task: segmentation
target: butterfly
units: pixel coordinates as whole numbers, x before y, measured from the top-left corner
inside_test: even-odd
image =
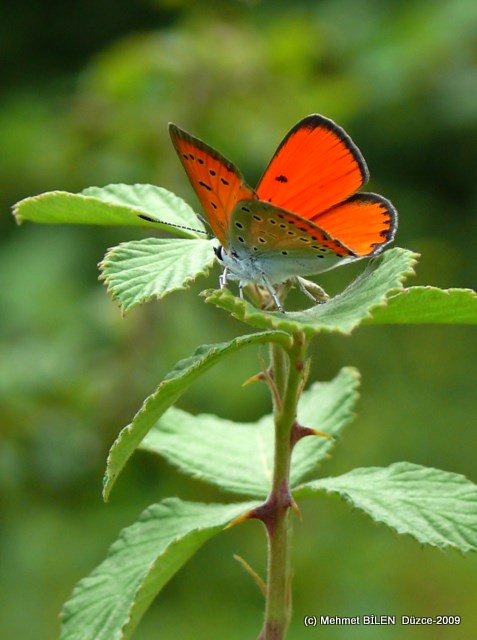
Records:
[[[313,113],[298,122],[287,134],[276,150],[256,189],[250,187],[237,167],[213,148],[173,124],[168,125],[171,138],[180,160],[201,203],[207,221],[220,244],[214,251],[225,268],[219,280],[222,289],[230,279],[238,281],[241,297],[244,286],[257,284],[269,292],[278,310],[284,311],[275,286],[290,281],[295,282],[307,293],[305,276],[314,275],[340,265],[379,254],[394,237],[397,225],[397,212],[389,200],[374,193],[355,193],[369,180],[369,172],[362,154],[346,132],[329,118]]]

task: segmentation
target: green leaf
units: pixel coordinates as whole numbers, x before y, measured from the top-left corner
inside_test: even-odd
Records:
[[[60,191],[54,191],[27,198],[17,203],[14,208],[14,214],[18,223],[28,220],[33,222],[55,224],[69,224],[122,225],[163,228],[189,238],[203,237],[205,232],[202,224],[192,209],[181,199],[165,189],[145,184],[128,185],[114,184],[102,188],[91,187],[78,194]],[[147,220],[139,216],[146,216],[154,221]],[[191,227],[186,229],[177,227]]]
[[[364,511],[377,522],[383,522],[400,534],[409,534],[422,543],[444,548],[451,547],[464,551],[477,550],[477,486],[461,475],[401,461],[385,468],[374,467],[368,468],[359,468],[341,476],[326,478],[310,482],[298,487],[294,493],[295,498],[316,494],[321,491],[338,493],[354,506]]]
[[[204,345],[198,348],[193,355],[178,362],[175,367],[162,381],[156,391],[145,400],[141,408],[135,416],[132,423],[123,428],[110,450],[104,479],[103,496],[106,501],[119,474],[134,451],[149,430],[162,415],[187,389],[192,383],[206,371],[226,356],[248,346],[272,342],[276,342],[285,346],[290,346],[290,338],[287,334],[277,331],[269,331],[239,337],[231,341],[212,345]]]
[[[216,260],[213,250],[214,240],[193,239],[195,240],[147,238],[142,240],[125,242],[109,250],[100,265],[102,275],[113,298],[118,300],[125,312],[137,305],[153,299],[159,299],[176,290],[186,288],[198,276],[208,274],[208,269]]]
[[[270,489],[273,465],[273,417],[269,415],[254,423],[236,423],[211,415],[204,414],[193,416],[172,406],[154,426],[141,443],[140,448],[154,452],[164,457],[183,472],[216,485],[229,492],[257,497],[266,497]],[[298,410],[298,421],[304,426],[321,430],[336,438],[353,417],[353,406],[357,397],[356,389],[359,379],[357,371],[351,368],[345,368],[330,382],[313,384],[302,396]],[[335,441],[311,435],[298,442],[292,456],[291,486],[296,486],[329,452]]]
[[[130,637],[152,601],[168,581],[207,540],[218,533],[235,518],[256,507],[257,503],[243,503],[231,505],[188,503],[173,498],[147,508],[135,524],[123,530],[119,538],[111,547],[106,558],[90,575],[79,582],[62,612],[61,640],[124,640]]]
[[[405,289],[389,298],[386,306],[376,308],[371,319],[365,321],[366,324],[408,324],[427,323],[464,324],[477,324],[477,293],[470,289],[449,289],[445,290],[428,286],[419,286]]]
[[[371,313],[379,306],[386,304],[386,298],[397,290],[402,289],[402,281],[411,274],[418,255],[404,249],[395,248],[385,252],[369,262],[367,268],[342,292],[325,303],[319,304],[304,311],[283,313],[260,311],[246,301],[236,297],[226,290],[211,290],[204,292],[207,301],[230,312],[239,319],[255,327],[281,329],[288,332],[303,331],[309,336],[324,331],[348,334],[367,318],[371,318]]]

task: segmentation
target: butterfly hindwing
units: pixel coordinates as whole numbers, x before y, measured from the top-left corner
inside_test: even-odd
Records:
[[[332,207],[326,211],[311,217],[312,221],[332,236],[339,239],[359,257],[374,255],[383,249],[387,244],[393,240],[397,224],[397,212],[389,200],[377,194],[371,193],[357,193],[346,200]]]
[[[237,203],[233,211],[229,233],[229,246],[244,262],[251,259],[258,263],[272,282],[281,282],[294,275],[310,275],[326,270],[344,258],[349,259],[354,257],[353,252],[316,225],[292,213],[260,200],[246,200]]]
[[[256,191],[260,199],[309,219],[313,216],[346,199],[368,181],[369,173],[365,162],[360,152],[346,132],[332,121],[320,115],[314,114],[303,119],[291,129],[278,148],[261,179]]]
[[[248,186],[238,168],[211,147],[173,124],[169,124],[169,129],[172,141],[183,166],[202,205],[207,220],[211,227],[214,234],[223,246],[227,249],[227,231],[231,214],[238,200],[256,198],[254,190]]]

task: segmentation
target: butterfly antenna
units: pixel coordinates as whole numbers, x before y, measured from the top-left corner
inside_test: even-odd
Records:
[[[196,215],[201,222],[206,226],[210,228],[210,225],[206,219],[200,214],[195,213],[197,214]]]
[[[194,232],[203,234],[209,237],[209,234],[205,231],[182,225],[175,224],[157,219],[155,219],[143,214],[138,214],[138,217],[147,221],[154,223],[161,224],[175,228],[192,231]],[[196,216],[203,222],[203,220],[200,215]]]

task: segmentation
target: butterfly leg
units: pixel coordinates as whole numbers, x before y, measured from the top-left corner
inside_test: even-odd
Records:
[[[219,285],[220,289],[224,289],[226,287],[228,279],[228,271],[227,267],[225,267],[222,273],[219,277]]]
[[[323,303],[329,300],[329,296],[324,290],[324,289],[317,284],[304,278],[297,276],[296,281],[300,290],[308,297],[315,302]]]
[[[278,296],[277,293],[267,277],[266,277],[264,273],[262,273],[263,284],[269,292],[277,308],[281,313],[285,313],[284,309],[281,304]]]

